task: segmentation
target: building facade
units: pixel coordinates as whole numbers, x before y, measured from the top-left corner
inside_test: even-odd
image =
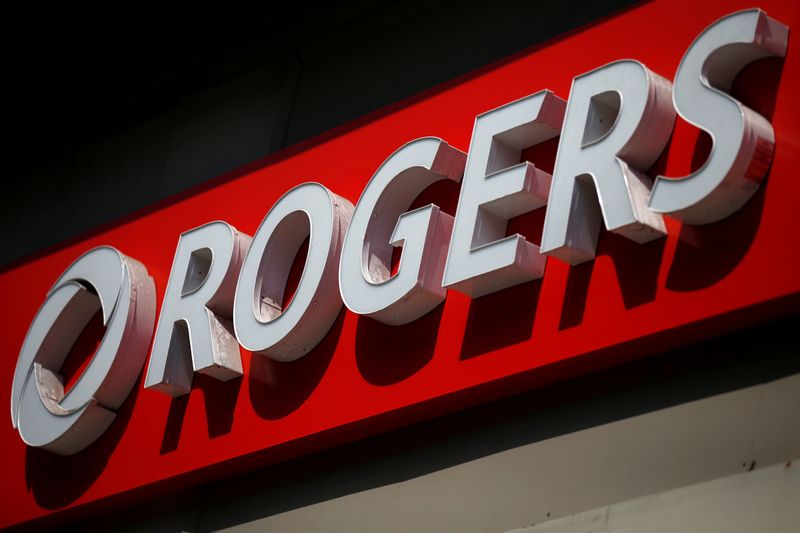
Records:
[[[403,142],[433,134],[467,153],[475,116],[547,87],[566,100],[574,77],[616,59],[635,58],[669,80],[695,36],[721,17],[746,8],[761,8],[791,29],[787,53],[755,61],[733,82],[733,94],[768,118],[776,129],[774,158],[767,179],[740,212],[707,227],[668,223],[668,238],[639,246],[603,230],[595,260],[574,267],[550,257],[547,277],[479,298],[455,294],[420,320],[393,329],[343,309],[319,349],[295,363],[275,363],[245,353],[242,378],[224,382],[197,375],[190,394],[174,399],[144,388],[144,371],[107,432],[84,450],[67,458],[25,446],[9,423],[2,431],[10,473],[3,485],[3,526],[78,531],[529,531],[533,532],[714,531],[794,531],[799,522],[800,474],[792,461],[800,457],[800,368],[794,235],[787,167],[798,155],[797,107],[791,96],[800,72],[793,36],[798,10],[785,3],[694,5],[668,2],[598,2],[591,6],[439,2],[333,6],[315,14],[302,5],[264,18],[201,20],[190,29],[156,25],[149,44],[105,34],[110,47],[94,58],[73,59],[96,44],[89,36],[48,58],[76,81],[38,108],[41,73],[20,84],[19,138],[13,170],[21,175],[5,197],[4,336],[8,348],[0,390],[9,393],[24,330],[60,272],[84,250],[107,243],[144,262],[154,279],[160,305],[179,233],[220,218],[252,236],[269,208],[291,186],[315,179],[355,204],[372,172]],[[652,173],[697,171],[712,151],[707,139],[679,121],[664,155],[649,169]],[[62,372],[71,383],[86,365],[104,329],[95,323],[80,337],[85,357],[73,353]],[[513,218],[509,227],[538,243],[543,213]],[[458,186],[425,191],[449,213],[455,215]],[[556,145],[521,152],[552,173]],[[12,284],[38,276],[25,305],[10,297]],[[20,67],[29,74],[42,56],[36,48]],[[42,133],[31,125],[56,116],[53,130]],[[548,350],[563,358],[538,363]],[[348,370],[361,378],[356,386],[345,380]]]

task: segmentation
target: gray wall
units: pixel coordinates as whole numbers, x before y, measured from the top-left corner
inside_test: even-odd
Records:
[[[786,464],[800,457],[800,350],[796,338],[800,320],[797,316],[500,401],[307,457],[213,483],[84,521],[73,531],[217,531],[230,528],[243,531],[455,531],[498,532],[553,522],[553,531],[576,533],[604,530],[584,527],[600,514],[602,525],[615,532],[647,510],[668,508],[684,519],[687,512],[697,515],[695,531],[725,531],[763,520],[758,532],[788,532],[798,509],[785,501],[800,501],[795,466]],[[768,473],[754,481],[733,477],[776,465],[779,471],[794,468],[788,482],[782,474]],[[661,518],[649,528],[630,531],[664,531],[677,522]],[[718,505],[699,515],[695,501],[701,496]],[[742,507],[741,514],[726,515],[725,509]],[[620,514],[620,508],[638,510]]]

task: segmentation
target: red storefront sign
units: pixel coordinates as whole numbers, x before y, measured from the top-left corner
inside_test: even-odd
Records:
[[[799,308],[800,282],[795,274],[799,253],[792,243],[800,227],[792,210],[800,189],[793,172],[800,162],[800,128],[797,123],[800,67],[791,37],[785,59],[763,59],[746,68],[733,83],[733,95],[772,121],[776,139],[769,177],[748,204],[731,216],[708,226],[687,226],[667,218],[667,236],[642,245],[603,231],[595,259],[575,267],[550,257],[543,278],[475,299],[450,290],[445,303],[407,326],[389,326],[344,310],[318,347],[298,361],[282,363],[242,350],[243,378],[223,382],[196,375],[190,396],[176,399],[142,388],[141,377],[108,431],[82,452],[65,458],[25,446],[10,424],[0,425],[0,440],[7,467],[0,487],[3,504],[0,526],[66,516],[258,467],[660,351],[786,314]],[[2,340],[8,351],[0,366],[0,396],[10,397],[16,357],[30,323],[53,282],[76,257],[95,246],[111,245],[144,263],[154,279],[159,305],[163,297],[178,237],[183,231],[220,219],[251,235],[271,206],[291,187],[315,179],[355,204],[376,168],[404,142],[434,134],[466,153],[475,116],[545,88],[566,99],[574,77],[621,58],[637,59],[655,72],[671,80],[686,49],[706,26],[738,9],[761,7],[774,19],[794,28],[800,8],[780,3],[705,5],[654,1],[435,90],[280,154],[200,190],[0,274]],[[711,145],[698,130],[678,119],[669,145],[649,173],[681,177],[701,167]],[[459,185],[452,183],[430,187],[414,205],[436,201],[446,213],[455,214]],[[544,214],[540,211],[511,220],[508,234],[519,232],[538,244]],[[551,173],[557,140],[522,154]]]

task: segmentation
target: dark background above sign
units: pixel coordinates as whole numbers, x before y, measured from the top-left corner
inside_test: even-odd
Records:
[[[148,11],[103,13],[78,18],[71,7],[44,20],[36,12],[7,23],[16,29],[4,36],[8,56],[6,66],[8,98],[4,122],[11,134],[5,163],[6,191],[0,198],[0,222],[7,230],[0,256],[0,267],[107,223],[284,148],[610,14],[637,2],[629,0],[608,0],[580,4],[502,0],[494,2],[416,1],[332,2],[320,8],[307,2],[273,3],[266,12],[226,14],[199,10],[173,17]]]

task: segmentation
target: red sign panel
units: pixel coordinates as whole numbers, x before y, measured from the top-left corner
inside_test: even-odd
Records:
[[[688,343],[794,312],[800,302],[797,200],[800,196],[800,100],[800,54],[796,39],[790,39],[786,58],[762,59],[750,65],[734,81],[732,95],[771,120],[776,138],[771,170],[758,192],[740,211],[722,221],[704,226],[685,226],[667,219],[668,236],[642,245],[603,231],[595,260],[574,267],[550,257],[543,278],[474,300],[451,290],[443,306],[405,326],[389,326],[344,310],[317,349],[297,361],[283,364],[242,350],[244,377],[223,383],[197,374],[190,395],[175,399],[137,384],[108,431],[84,451],[66,458],[25,446],[9,422],[0,425],[0,443],[5,465],[0,487],[0,527],[38,520],[56,520],[92,509],[258,467]],[[0,337],[6,353],[0,362],[0,397],[10,398],[16,358],[25,335],[50,286],[73,260],[90,248],[107,244],[144,263],[155,281],[159,302],[163,296],[179,234],[213,220],[224,220],[251,236],[268,210],[287,190],[305,181],[317,181],[355,204],[371,175],[396,148],[413,139],[434,134],[466,153],[476,115],[546,88],[566,99],[573,77],[615,60],[632,58],[671,80],[682,56],[699,32],[721,17],[740,9],[759,7],[792,29],[798,28],[798,4],[770,0],[755,6],[741,2],[652,2],[427,93],[277,155],[200,190],[0,274]],[[669,145],[650,173],[682,177],[703,165],[711,145],[706,136],[679,118]],[[418,205],[435,200],[444,211],[454,215],[459,185],[451,183],[427,189]],[[542,229],[542,210],[513,219],[509,229],[538,244]],[[526,155],[551,172],[556,140]],[[102,332],[90,326],[77,344],[92,344]]]

